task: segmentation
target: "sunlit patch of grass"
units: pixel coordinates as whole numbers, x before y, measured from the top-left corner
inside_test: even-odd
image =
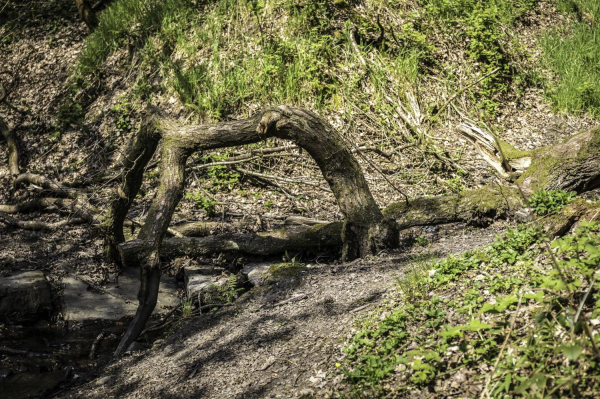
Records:
[[[555,80],[549,88],[547,93],[549,98],[557,109],[568,112],[582,113],[586,112],[595,117],[600,117],[600,2],[593,0],[560,0],[559,4],[561,9],[575,16],[576,20],[568,30],[563,27],[555,28],[543,38],[542,45],[544,52],[544,63],[555,73]]]
[[[428,397],[445,397],[452,395],[503,397],[592,397],[600,386],[600,366],[597,361],[599,341],[594,329],[600,310],[600,284],[597,277],[600,264],[600,224],[584,222],[575,233],[554,241],[550,250],[543,233],[535,228],[521,228],[509,231],[486,248],[471,251],[433,263],[427,263],[407,274],[407,279],[400,284],[398,295],[364,323],[346,347],[346,361],[337,365],[344,373],[349,384],[348,393],[353,397],[403,397],[428,392]],[[450,384],[459,378],[464,384]]]

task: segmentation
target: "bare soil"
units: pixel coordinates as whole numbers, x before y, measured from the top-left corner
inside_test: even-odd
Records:
[[[430,246],[413,248],[347,263],[314,264],[299,276],[286,278],[264,288],[253,289],[236,301],[235,306],[182,321],[180,326],[163,341],[156,342],[152,348],[136,352],[105,367],[95,375],[59,394],[60,398],[143,398],[150,397],[173,398],[201,397],[220,398],[288,398],[336,396],[343,387],[341,375],[336,370],[335,364],[343,355],[342,349],[347,338],[351,337],[359,321],[376,309],[397,286],[396,281],[404,276],[407,270],[418,266],[427,258],[438,258],[490,243],[506,226],[499,223],[485,229],[475,229],[454,225],[420,231],[429,240],[435,240]]]

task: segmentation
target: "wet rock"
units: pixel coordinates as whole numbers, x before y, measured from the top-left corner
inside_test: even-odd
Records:
[[[97,290],[85,283],[82,279],[72,276],[62,279],[65,286],[63,296],[61,300],[64,319],[69,321],[106,320],[115,320],[134,315],[138,305],[137,295],[140,283],[139,276],[139,268],[125,268],[118,281],[101,287],[101,290]],[[179,300],[177,296],[177,286],[175,279],[163,276],[160,284],[158,301],[153,314],[163,314],[179,304]]]
[[[48,315],[52,308],[52,304],[49,285],[41,271],[24,271],[17,272],[7,277],[0,277],[0,319],[9,318],[12,320],[25,320],[44,315]]]
[[[184,268],[185,280],[185,285],[188,295],[197,295],[208,290],[212,286],[224,287],[229,282],[227,278],[221,275],[222,269],[217,269],[215,275],[215,270],[204,267],[196,267],[192,266]]]
[[[248,280],[252,286],[258,287],[265,284],[267,280],[269,268],[271,267],[272,263],[263,262],[261,263],[251,263],[247,264],[243,267],[242,274],[247,276]]]

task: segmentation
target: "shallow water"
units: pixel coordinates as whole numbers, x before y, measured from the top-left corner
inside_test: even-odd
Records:
[[[115,322],[100,321],[81,324],[39,322],[33,325],[0,325],[0,399],[16,399],[36,397],[42,397],[58,389],[63,382],[76,380],[99,364],[109,360],[127,326],[127,322]],[[91,356],[92,346],[102,332],[102,338],[98,340],[93,356]]]

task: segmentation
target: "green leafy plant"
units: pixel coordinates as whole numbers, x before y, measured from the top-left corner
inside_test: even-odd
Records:
[[[205,211],[206,215],[210,217],[215,215],[215,208],[218,202],[211,197],[199,194],[195,194],[187,193],[185,197],[186,199],[194,201],[196,208]]]
[[[554,241],[551,254],[545,249],[544,234],[536,228],[521,228],[509,231],[486,248],[466,252],[414,270],[421,275],[401,284],[401,292],[365,322],[346,347],[347,360],[337,366],[344,372],[354,397],[410,396],[434,388],[434,384],[443,384],[463,369],[493,397],[538,397],[591,396],[600,386],[597,340],[593,335],[590,320],[600,315],[600,285],[598,281],[600,265],[600,224],[583,222],[575,233]],[[482,365],[490,370],[487,375],[479,376]]]
[[[235,301],[238,297],[240,292],[244,290],[242,289],[244,288],[238,287],[237,278],[235,274],[231,273],[229,277],[227,287],[224,291],[227,303],[231,303]]]
[[[113,112],[115,120],[115,131],[117,138],[122,134],[130,132],[132,128],[131,109],[130,104],[124,102],[115,105],[111,110]]]
[[[555,213],[574,200],[577,192],[567,192],[563,190],[539,190],[529,198],[529,206],[534,209],[535,213],[540,216],[542,216]]]
[[[190,295],[186,295],[182,300],[181,303],[182,318],[187,318],[191,317],[194,309],[194,297]]]

